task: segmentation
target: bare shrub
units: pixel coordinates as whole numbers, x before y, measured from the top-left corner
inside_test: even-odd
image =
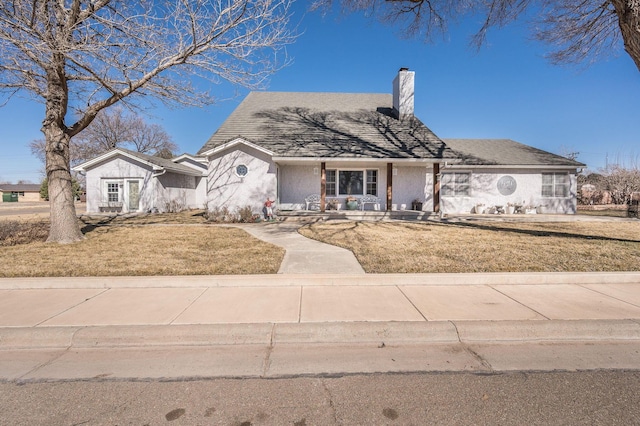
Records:
[[[225,206],[221,207],[215,205],[214,207],[206,209],[204,215],[205,219],[210,222],[221,223],[253,223],[259,221],[260,215],[254,214],[250,206],[241,207],[232,212]]]
[[[257,221],[259,217],[258,215],[254,214],[250,206],[244,206],[246,207],[239,208],[237,209],[237,213],[238,219],[240,223],[253,223]]]
[[[183,211],[187,208],[184,202],[174,199],[167,202],[165,202],[165,211],[168,213],[178,213]]]
[[[204,215],[205,219],[210,222],[221,223],[226,223],[233,222],[233,216],[227,207],[221,207],[215,206],[211,208],[207,208]]]
[[[49,230],[49,224],[43,221],[35,222],[5,221],[0,221],[0,246],[13,246],[23,244],[27,244],[35,242],[44,242],[47,238]]]

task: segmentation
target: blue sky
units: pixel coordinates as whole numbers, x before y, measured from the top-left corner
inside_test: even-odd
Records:
[[[273,76],[265,89],[277,91],[305,91],[390,93],[392,80],[400,67],[407,67],[416,72],[415,107],[416,115],[441,138],[508,138],[555,153],[579,151],[578,160],[588,165],[589,170],[596,171],[607,163],[638,161],[640,157],[640,73],[622,48],[615,56],[589,66],[553,66],[542,57],[547,47],[530,40],[524,23],[490,31],[487,44],[478,53],[467,45],[475,26],[471,19],[450,28],[449,34],[432,44],[400,38],[398,28],[384,25],[358,15],[342,16],[303,12],[308,2],[298,2],[294,21],[298,22],[303,35],[287,49],[294,63]],[[4,150],[0,160],[0,181],[41,180],[42,164],[32,156],[27,145],[30,141],[41,137],[42,105],[24,98],[14,98],[0,110],[0,142]],[[183,152],[195,153],[249,91],[222,83],[212,90],[221,97],[232,99],[207,108],[197,109],[154,109],[147,120],[163,125]]]

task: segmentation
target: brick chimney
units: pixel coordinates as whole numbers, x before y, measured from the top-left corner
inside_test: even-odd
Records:
[[[411,71],[407,68],[400,68],[398,74],[393,81],[393,110],[397,118],[402,119],[413,117],[414,113],[414,80],[415,72]]]

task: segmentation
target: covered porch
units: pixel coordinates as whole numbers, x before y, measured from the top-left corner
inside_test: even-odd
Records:
[[[281,211],[310,211],[341,214],[348,212],[376,213],[414,211],[439,213],[440,209],[440,163],[432,160],[414,159],[375,160],[343,159],[294,159],[274,158],[277,168],[277,203]]]

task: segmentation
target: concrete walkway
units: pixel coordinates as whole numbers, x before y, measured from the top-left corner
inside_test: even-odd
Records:
[[[351,251],[306,238],[299,234],[298,229],[304,224],[300,223],[286,222],[282,223],[237,225],[259,239],[285,248],[286,252],[285,256],[278,272],[280,274],[364,274],[364,270]]]

